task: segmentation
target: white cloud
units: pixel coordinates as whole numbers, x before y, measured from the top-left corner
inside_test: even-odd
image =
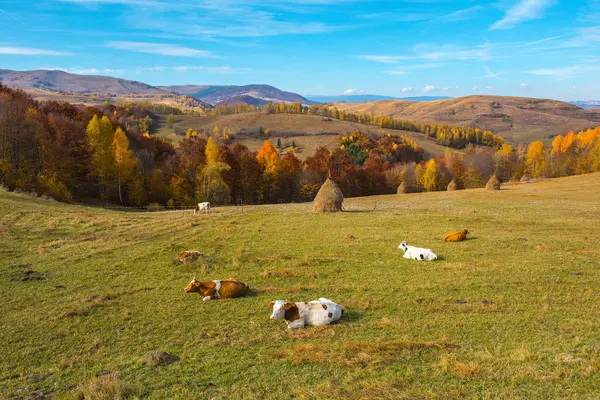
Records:
[[[521,83],[520,86],[520,87],[525,88],[529,87],[530,85],[525,83]]]
[[[475,85],[473,88],[472,86],[472,91],[477,91],[478,89]]]
[[[156,43],[135,42],[121,41],[112,41],[106,43],[105,46],[110,48],[153,54],[181,57],[214,57],[210,52],[176,45]]]
[[[355,89],[348,89],[343,92],[344,95],[352,95],[356,93],[358,91]]]
[[[431,92],[436,90],[436,87],[432,85],[429,85],[427,86],[423,89],[424,94],[425,93]]]
[[[83,75],[120,75],[126,72],[120,69],[112,69],[108,68],[104,69],[90,68],[82,67],[76,66],[78,67],[70,67],[66,68],[58,67],[44,67],[38,68],[43,70],[56,71],[56,70],[74,74]]]
[[[488,90],[492,90],[494,88],[491,86],[486,86],[487,91]]]
[[[68,56],[73,54],[69,52],[56,51],[44,49],[24,47],[20,47],[0,46],[0,54],[7,55],[14,55],[35,56],[39,55],[58,56]]]
[[[497,79],[503,81],[508,81],[500,76],[504,74],[503,72],[497,73],[493,72],[486,64],[484,67],[486,71],[486,75],[482,76],[482,78],[492,78]]]
[[[508,29],[523,21],[535,19],[541,17],[545,9],[553,5],[556,0],[519,0],[515,5],[506,12],[503,18],[493,24],[489,29],[490,31],[500,29]]]
[[[401,60],[406,60],[411,58],[412,57],[405,56],[401,56],[379,55],[361,55],[357,58],[361,59],[379,63],[391,64],[395,64],[399,62]]]
[[[445,91],[449,91],[451,89],[449,87],[445,87],[441,90]]]
[[[411,87],[404,87],[406,88],[402,88],[401,91],[404,93],[413,92],[413,88]]]
[[[382,71],[389,75],[406,75],[408,71],[426,69],[432,69],[440,67],[444,65],[440,63],[424,63],[426,64],[409,65],[397,68],[393,70]]]
[[[534,75],[541,76],[548,76],[555,77],[558,79],[566,79],[574,76],[579,75],[593,71],[598,70],[600,66],[596,65],[574,65],[569,67],[557,68],[549,68],[539,69],[527,71],[527,73]]]

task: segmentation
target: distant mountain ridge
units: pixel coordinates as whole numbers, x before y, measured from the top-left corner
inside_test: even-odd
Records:
[[[259,84],[253,84],[251,85],[238,86],[232,85],[185,85],[163,86],[162,89],[168,90],[190,96],[213,105],[217,105],[221,103],[227,104],[231,98],[245,98],[256,103],[264,102],[264,104],[272,102],[297,102],[308,105],[315,103],[298,94],[284,91],[269,85]],[[261,100],[257,102],[251,99]]]
[[[186,95],[211,105],[244,103],[256,105],[262,105],[273,102],[299,102],[308,106],[315,103],[296,93],[284,91],[269,85],[257,84],[240,86],[214,85],[190,85],[154,86],[141,82],[105,76],[93,75],[79,75],[57,70],[11,71],[13,70],[0,69],[0,83],[12,87],[22,89],[37,89],[56,92],[81,94],[90,93],[95,93],[119,95],[146,95],[175,94]]]
[[[310,100],[321,103],[335,102],[344,103],[364,103],[376,101],[391,100],[401,100],[421,102],[427,101],[444,100],[450,99],[452,97],[444,96],[425,96],[403,97],[398,97],[369,94],[361,94],[359,95],[341,95],[337,96],[317,95],[305,96]]]
[[[600,108],[600,100],[590,100],[588,101],[572,101],[568,103],[575,105],[576,105],[581,108],[586,109]]]
[[[15,71],[0,69],[0,82],[7,86],[23,89],[37,89],[70,93],[101,93],[121,95],[134,94],[161,94],[168,93],[168,91],[142,82],[128,80],[106,76],[88,75],[81,75],[73,74],[58,70]]]

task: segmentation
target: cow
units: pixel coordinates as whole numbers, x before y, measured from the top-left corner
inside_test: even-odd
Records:
[[[248,292],[249,288],[248,284],[241,282],[236,279],[232,278],[224,280],[216,280],[205,282],[199,282],[195,277],[184,290],[185,293],[198,293],[203,297],[203,301],[212,300],[217,300],[223,298],[234,298],[243,296]]]
[[[315,326],[326,325],[334,322],[339,321],[344,312],[344,307],[326,298],[320,298],[316,300],[306,303],[300,302],[291,303],[280,300],[271,301],[270,306],[273,310],[270,320],[277,320],[284,319],[289,329],[300,328],[307,326]]]
[[[457,242],[466,240],[466,237],[469,232],[467,229],[463,229],[460,231],[447,233],[444,238],[445,241],[450,242]]]
[[[210,209],[211,207],[209,202],[200,202],[202,203],[198,203],[195,208],[194,214],[195,216],[198,212],[203,211],[206,213],[210,212]]]
[[[408,245],[406,241],[404,241],[397,247],[404,251],[404,258],[409,259],[413,259],[419,261],[430,261],[437,260],[437,256],[431,249],[419,248],[412,246]]]
[[[191,250],[189,251],[185,251],[181,252],[178,256],[178,260],[180,263],[197,261],[203,254],[199,251],[195,250]]]

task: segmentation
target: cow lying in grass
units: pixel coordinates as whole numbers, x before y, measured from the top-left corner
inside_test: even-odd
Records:
[[[193,262],[198,260],[203,254],[199,251],[195,250],[190,250],[192,251],[184,251],[180,253],[178,257],[178,261],[181,263],[188,262]]]
[[[405,252],[403,257],[407,259],[411,259],[419,261],[432,261],[438,258],[436,254],[430,249],[419,248],[409,245],[404,241],[397,247]]]
[[[300,302],[290,303],[279,300],[271,301],[270,305],[273,310],[270,320],[275,320],[284,319],[288,325],[288,328],[301,328],[305,326],[315,326],[326,325],[339,320],[344,312],[344,307],[325,298],[319,298],[318,300],[307,302],[309,303]]]
[[[209,202],[201,202],[203,203],[198,203],[195,208],[194,215],[195,215],[199,212],[203,211],[207,214],[210,210],[210,206],[211,207]]]
[[[224,280],[216,280],[205,282],[199,282],[195,277],[184,290],[187,293],[198,293],[202,296],[204,301],[225,298],[234,298],[242,296],[248,292],[249,286],[245,283],[241,282],[236,279],[232,278]]]
[[[447,233],[444,238],[445,241],[450,242],[457,242],[466,240],[467,235],[470,232],[466,229],[462,229],[461,231]]]

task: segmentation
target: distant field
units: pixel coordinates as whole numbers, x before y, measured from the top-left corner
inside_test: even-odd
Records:
[[[600,109],[584,110],[574,105],[554,100],[496,96],[469,96],[459,98],[426,102],[415,102],[398,100],[382,101],[361,104],[343,103],[335,104],[340,109],[350,112],[392,116],[397,118],[426,122],[447,123],[451,125],[468,125],[490,130],[505,137],[512,144],[542,140],[548,145],[554,135],[567,133],[571,130],[577,131],[600,125]]]
[[[600,250],[598,246],[600,174],[582,176],[506,187],[497,193],[475,190],[346,199],[347,212],[329,215],[311,213],[309,204],[216,209],[214,213],[193,217],[191,211],[155,212],[123,212],[62,204],[0,191],[0,352],[0,398],[33,398],[34,393],[74,399],[97,376],[112,372],[120,375],[120,383],[142,398],[313,399],[460,399],[597,399],[600,380]],[[325,296],[344,305],[348,309],[339,325],[289,331],[283,322],[270,321],[269,299],[310,300]],[[245,298],[206,302],[182,291],[194,275],[204,280],[234,277],[249,283],[255,293]],[[432,248],[442,259],[431,264],[403,259],[397,243],[405,239],[416,245]],[[181,358],[169,366],[150,367],[139,360],[149,350],[164,350]],[[207,256],[202,264],[175,265],[173,261],[179,250],[200,249]],[[443,233],[465,227],[471,229],[471,239],[461,243],[443,243]],[[22,280],[35,275],[34,270],[45,280]]]
[[[270,131],[270,139],[276,142],[278,137],[284,142],[295,141],[299,149],[298,156],[302,159],[312,155],[318,146],[324,146],[333,149],[336,145],[338,135],[351,133],[354,129],[376,134],[406,135],[427,151],[435,155],[440,155],[444,153],[445,147],[437,145],[434,141],[426,139],[424,135],[414,132],[380,129],[378,127],[331,119],[313,115],[279,114],[266,114],[261,112],[219,116],[191,116],[187,115],[175,116],[175,121],[172,128],[167,127],[166,118],[157,119],[156,134],[161,137],[166,137],[175,141],[180,140],[183,136],[174,134],[177,132],[184,133],[188,128],[192,128],[199,132],[203,131],[211,134],[216,125],[221,129],[227,128],[232,134],[244,129],[250,133],[257,133],[261,127]],[[238,134],[235,138],[253,150],[258,149],[263,143],[266,138],[258,138]]]

